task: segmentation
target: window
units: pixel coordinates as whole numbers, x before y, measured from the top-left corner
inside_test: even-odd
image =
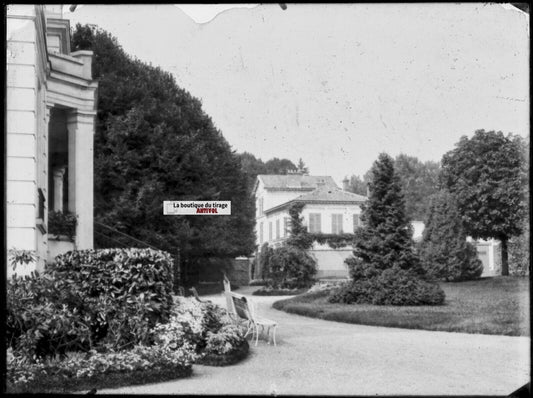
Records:
[[[320,233],[321,231],[321,214],[317,213],[310,213],[309,216],[309,232],[312,233]]]
[[[261,216],[263,215],[263,197],[260,197],[258,200],[258,215]]]
[[[285,237],[289,236],[290,232],[290,218],[288,217],[284,217],[284,237]]]
[[[354,214],[353,217],[353,225],[354,233],[361,225],[360,215],[358,214]]]
[[[272,222],[269,222],[269,241],[273,240],[272,239]]]
[[[261,245],[263,242],[263,223],[262,221],[259,225],[259,241]]]
[[[276,239],[279,239],[280,237],[280,221],[278,218],[276,221]]]
[[[342,234],[343,232],[343,226],[342,228],[343,220],[343,215],[341,214],[332,214],[332,233],[335,234]]]

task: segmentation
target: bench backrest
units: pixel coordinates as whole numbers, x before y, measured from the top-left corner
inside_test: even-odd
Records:
[[[245,296],[240,295],[235,293],[230,293],[231,298],[235,312],[240,318],[247,320],[252,320],[253,313],[248,301]]]

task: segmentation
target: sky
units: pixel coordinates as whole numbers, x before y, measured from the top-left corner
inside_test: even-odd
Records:
[[[403,153],[426,160],[439,161],[463,135],[472,136],[477,129],[511,132],[525,137],[529,135],[529,16],[511,7],[485,3],[353,4],[288,4],[285,11],[277,4],[243,4],[225,9],[219,5],[80,5],[72,14],[65,6],[64,17],[75,23],[96,24],[116,37],[127,53],[172,73],[178,85],[202,101],[203,108],[236,152],[248,151],[265,161],[273,157],[288,158],[296,164],[301,157],[313,175],[331,175],[339,185],[345,176],[363,175],[383,151],[394,157]]]

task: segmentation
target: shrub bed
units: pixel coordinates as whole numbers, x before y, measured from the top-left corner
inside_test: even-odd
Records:
[[[93,351],[87,354],[74,353],[66,358],[62,359],[55,358],[32,363],[21,357],[16,357],[8,350],[7,363],[7,393],[63,393],[95,388],[117,387],[132,384],[138,384],[161,381],[189,376],[192,371],[192,366],[195,356],[190,346],[183,346],[178,350],[158,345],[150,347],[144,346],[137,346],[129,351],[100,353]]]
[[[443,291],[438,284],[429,282],[414,276],[411,272],[396,268],[391,269],[386,269],[377,276],[365,279],[355,280],[333,291],[329,298],[330,303],[389,305],[439,305],[444,303],[445,295]]]
[[[171,280],[172,260],[167,253],[144,249],[106,249],[71,252],[57,257],[56,263],[47,269],[43,276],[35,274],[22,278],[15,277],[8,282],[7,341],[10,351],[7,367],[7,384],[9,392],[61,392],[92,388],[116,387],[130,383],[158,381],[190,375],[193,362],[200,359],[219,365],[234,363],[247,355],[248,345],[244,337],[245,329],[239,325],[234,325],[223,309],[211,303],[201,303],[191,298],[179,298],[173,305]]]
[[[286,289],[280,288],[278,289],[270,287],[264,287],[258,290],[257,290],[252,293],[253,295],[262,296],[278,296],[297,295],[302,294],[308,291],[308,288]]]
[[[184,329],[185,337],[194,342],[196,346],[195,351],[198,355],[196,363],[204,365],[221,366],[233,364],[245,358],[249,350],[249,346],[244,336],[247,329],[242,324],[236,325],[224,309],[209,302],[200,302],[191,298],[177,297],[178,304],[175,308],[175,315],[171,317],[169,324],[161,326],[161,330],[169,330],[168,336],[180,336],[181,324],[185,319],[191,327]]]

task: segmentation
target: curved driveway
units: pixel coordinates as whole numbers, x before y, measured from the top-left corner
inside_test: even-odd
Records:
[[[238,394],[285,395],[507,395],[530,380],[530,338],[482,335],[414,330],[346,324],[288,314],[271,308],[271,303],[283,297],[268,297],[250,296],[258,307],[259,315],[278,321],[277,348],[260,340],[256,348],[252,343],[249,358],[233,366],[223,367],[194,366],[192,377],[163,383],[98,391],[98,393],[129,394],[189,394],[234,395]],[[224,295],[204,297],[225,307]],[[254,288],[239,289],[239,293],[249,295]]]

